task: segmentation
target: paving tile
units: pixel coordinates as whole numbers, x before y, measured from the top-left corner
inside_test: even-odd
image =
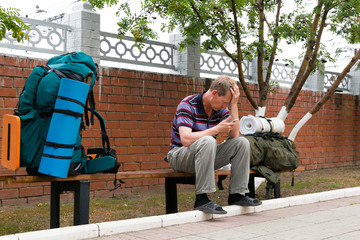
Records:
[[[171,239],[182,240],[213,240],[217,239],[226,240],[230,239],[253,240],[310,240],[351,240],[360,238],[360,194],[360,188],[356,188],[352,192],[350,188],[342,191],[329,192],[312,194],[308,195],[308,200],[306,195],[286,200],[282,200],[277,203],[276,200],[264,204],[264,208],[256,210],[255,207],[254,213],[242,214],[243,209],[239,208],[229,208],[241,215],[230,216],[218,218],[205,215],[195,211],[170,219],[171,224],[162,223],[163,228],[158,228],[120,234],[95,239],[97,240],[116,240],[120,239],[129,240],[148,240],[152,239],[163,240]],[[290,207],[283,207],[288,200]],[[341,197],[343,193],[353,197]],[[191,222],[183,224],[187,219]],[[328,201],[321,201],[325,199],[332,199]],[[202,218],[205,220],[197,221]],[[167,220],[164,217],[162,221]]]

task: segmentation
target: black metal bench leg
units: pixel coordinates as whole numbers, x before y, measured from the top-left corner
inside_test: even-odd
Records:
[[[274,189],[274,198],[281,198],[280,185],[280,180],[275,184]]]
[[[89,201],[90,183],[87,179],[83,181],[79,181],[76,185],[74,191],[74,225],[88,224],[89,222]]]
[[[175,213],[179,212],[178,211],[177,204],[177,188],[176,183],[177,181],[173,178],[165,178],[165,188],[166,206],[166,214]]]
[[[249,176],[249,180],[248,185],[249,193],[245,194],[248,196],[252,198],[255,198],[255,176],[254,174],[250,174]]]
[[[60,218],[60,195],[62,191],[59,189],[59,185],[58,182],[51,182],[51,193],[50,212],[50,228],[59,228],[60,224],[59,220]]]
[[[60,194],[64,191],[74,191],[74,225],[89,224],[89,197],[90,183],[87,179],[83,181],[73,181],[55,182],[51,182],[51,195],[50,218],[50,228],[56,228],[60,227]]]

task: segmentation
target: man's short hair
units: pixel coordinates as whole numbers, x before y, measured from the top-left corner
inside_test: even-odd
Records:
[[[217,90],[219,96],[225,96],[226,94],[233,85],[236,84],[236,81],[228,76],[224,75],[220,75],[222,76],[217,77],[212,83],[209,89],[210,91]]]

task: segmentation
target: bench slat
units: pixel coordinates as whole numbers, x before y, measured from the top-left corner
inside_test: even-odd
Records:
[[[71,181],[88,180],[92,181],[109,180],[114,179],[115,175],[113,174],[96,173],[94,174],[83,174],[75,176],[68,176],[67,178],[63,178],[47,176],[38,176],[20,175],[16,175],[0,176],[0,181],[5,181],[9,184],[16,183],[24,183],[41,182],[64,181]],[[116,179],[126,179],[149,178],[156,178],[179,177],[191,177],[196,176],[192,173],[185,173],[175,172],[171,169],[161,169],[163,170],[139,171],[120,172],[116,174]],[[217,171],[214,175],[229,175],[231,171]]]
[[[97,173],[93,174],[83,174],[75,176],[68,176],[67,178],[63,178],[47,176],[40,176],[18,175],[8,175],[0,176],[0,181],[4,181],[9,184],[20,183],[47,182],[60,181],[73,181],[86,180],[95,181],[106,180],[110,180],[114,179],[114,174]],[[115,175],[117,179],[127,179],[150,178],[157,178],[180,177],[191,177],[196,176],[192,173],[187,173],[175,172],[171,169],[161,169],[159,170],[137,171],[119,172]],[[221,171],[215,171],[215,176],[222,175],[230,175],[231,171],[229,170]],[[303,171],[304,169],[303,167],[299,167],[294,171]],[[256,172],[250,169],[250,174],[256,174]]]

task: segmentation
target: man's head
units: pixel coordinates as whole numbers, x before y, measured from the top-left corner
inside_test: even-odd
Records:
[[[227,107],[231,101],[232,97],[230,90],[236,83],[236,81],[228,76],[223,75],[218,77],[212,82],[212,83],[208,91],[210,94],[211,92],[210,104],[213,110],[217,111],[218,110],[223,109]]]
[[[219,96],[225,96],[230,89],[235,83],[236,85],[236,81],[228,76],[224,75],[217,77],[212,83],[209,89],[211,91],[216,90]]]

